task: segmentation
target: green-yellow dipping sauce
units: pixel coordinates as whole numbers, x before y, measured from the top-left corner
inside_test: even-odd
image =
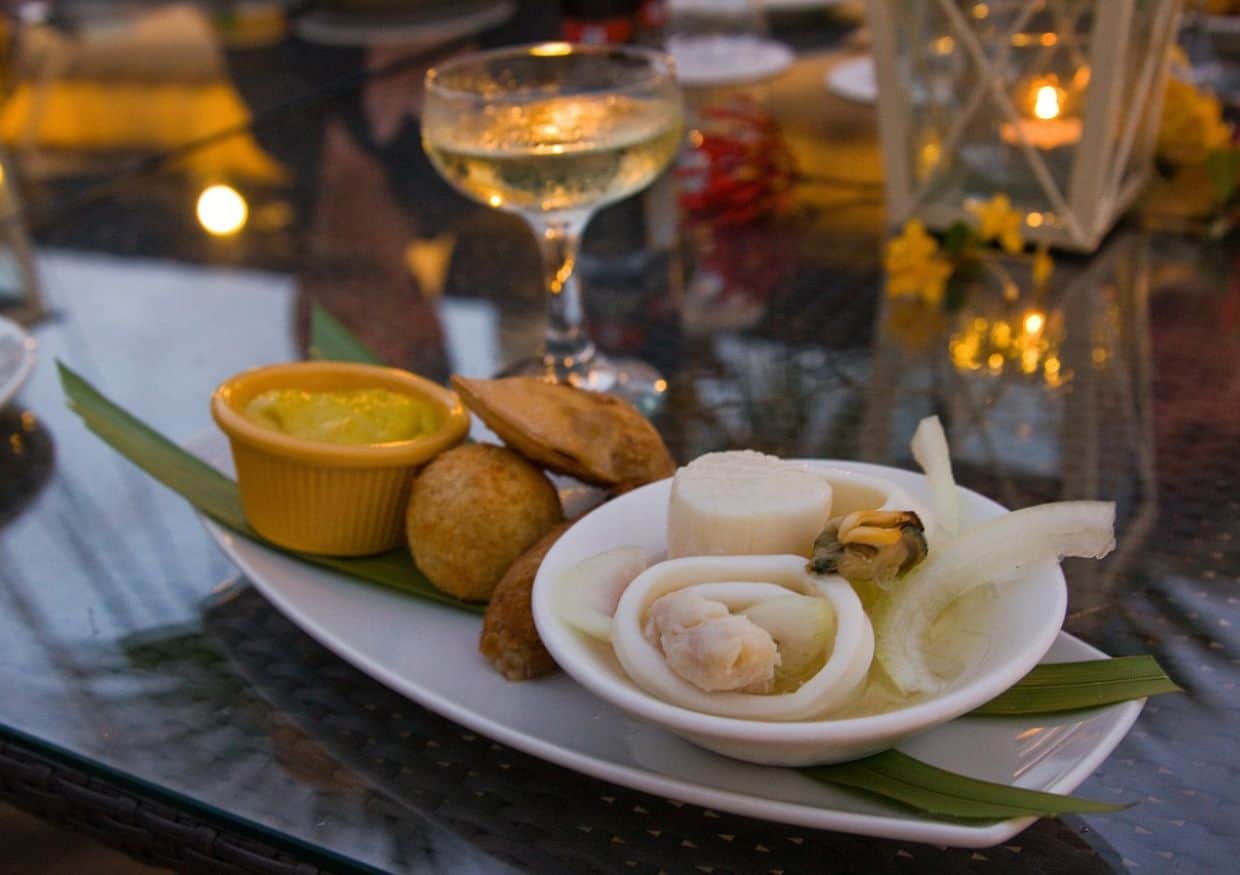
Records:
[[[303,439],[340,444],[373,444],[412,439],[435,431],[440,423],[434,407],[427,402],[402,393],[379,388],[357,390],[316,392],[293,389],[271,389],[253,398],[244,409],[245,418],[261,426]]]

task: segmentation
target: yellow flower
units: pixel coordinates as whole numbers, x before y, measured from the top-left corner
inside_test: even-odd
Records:
[[[1032,264],[1032,277],[1035,288],[1041,289],[1047,284],[1053,272],[1054,266],[1047,246],[1044,244],[1039,246],[1034,256]]]
[[[904,226],[900,234],[888,241],[885,258],[885,266],[889,272],[901,272],[912,266],[917,266],[935,255],[938,250],[938,241],[928,233],[924,224],[920,219],[911,219]]]
[[[970,203],[967,208],[979,221],[978,233],[983,240],[997,240],[1005,251],[1012,253],[1019,252],[1023,247],[1024,243],[1021,231],[1023,220],[1022,214],[1013,209],[1009,197],[1005,194],[997,194],[987,203]]]
[[[1157,142],[1157,153],[1160,158],[1173,164],[1184,165],[1203,164],[1210,152],[1227,146],[1232,138],[1232,127],[1223,121],[1221,104],[1217,97],[1179,79],[1169,78],[1161,116]]]
[[[937,241],[927,233],[925,226],[920,220],[914,219],[906,223],[900,235],[888,241],[884,259],[884,265],[888,274],[887,292],[894,297],[915,296],[935,305],[942,300],[946,285],[954,269],[952,263],[940,254]]]

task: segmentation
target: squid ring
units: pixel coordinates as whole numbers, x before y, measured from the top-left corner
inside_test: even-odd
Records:
[[[864,680],[874,656],[874,638],[871,624],[851,586],[841,577],[818,578],[806,571],[804,557],[790,555],[762,556],[735,556],[687,557],[658,563],[638,575],[624,590],[611,623],[611,642],[616,655],[628,676],[646,692],[671,704],[704,713],[734,718],[779,721],[818,719],[845,702]],[[739,608],[792,593],[828,599],[837,617],[834,645],[824,665],[794,692],[772,694],[704,691],[674,673],[662,652],[642,632],[649,607],[662,595],[691,588],[704,597]]]

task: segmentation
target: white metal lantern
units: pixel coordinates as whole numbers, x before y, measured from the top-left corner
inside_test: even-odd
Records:
[[[885,161],[889,216],[894,225],[916,215],[939,230],[966,216],[966,203],[1004,192],[1027,217],[1026,237],[1073,250],[1092,251],[1145,184],[1152,162],[1171,44],[1176,33],[1181,0],[867,0],[879,94],[878,116]]]

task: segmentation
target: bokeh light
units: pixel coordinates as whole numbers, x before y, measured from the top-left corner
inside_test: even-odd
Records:
[[[222,184],[214,184],[202,191],[197,200],[196,212],[199,222],[208,233],[218,236],[230,236],[240,231],[248,221],[249,209],[244,197],[236,190],[230,186]]]

